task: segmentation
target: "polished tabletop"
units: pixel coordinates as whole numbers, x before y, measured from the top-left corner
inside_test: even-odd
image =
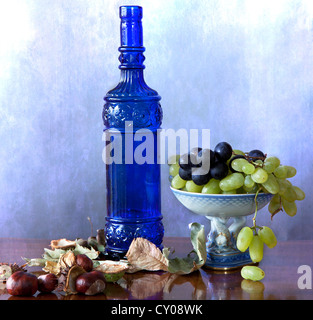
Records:
[[[313,299],[312,279],[313,257],[313,241],[293,241],[279,242],[275,248],[271,249],[265,248],[264,258],[259,265],[265,272],[265,278],[260,282],[252,282],[243,279],[240,274],[240,269],[227,272],[219,272],[204,268],[189,275],[177,275],[166,272],[146,272],[142,271],[132,274],[125,274],[123,278],[119,284],[108,284],[105,293],[96,296],[70,295],[66,296],[63,292],[54,292],[50,294],[42,294],[38,292],[31,298],[9,296],[5,289],[0,289],[0,300],[20,300],[25,299],[32,300],[309,300]],[[49,248],[50,240],[0,238],[0,262],[15,263],[21,265],[26,262],[20,257],[33,258],[41,258],[44,248]],[[164,238],[164,246],[175,249],[175,254],[180,257],[186,256],[192,249],[189,238]],[[28,272],[40,273],[41,268],[28,268]]]

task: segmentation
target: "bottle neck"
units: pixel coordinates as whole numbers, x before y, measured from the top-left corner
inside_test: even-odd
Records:
[[[145,65],[144,67],[143,63],[145,60],[143,53],[146,49],[143,47],[123,47],[123,46],[119,48],[119,52],[121,52],[121,54],[118,60],[122,63],[119,67],[121,70],[126,69],[145,69]]]
[[[145,59],[143,53],[145,49],[143,45],[142,14],[142,8],[138,6],[124,6],[120,8],[120,12],[121,24],[120,29],[121,45],[119,49],[120,53],[119,61],[121,62],[120,69],[145,69],[143,63]]]

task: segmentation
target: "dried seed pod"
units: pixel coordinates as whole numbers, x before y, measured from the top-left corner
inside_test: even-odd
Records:
[[[77,238],[76,241],[78,244],[79,245],[83,247],[90,247],[88,245],[88,241],[84,239],[80,238]]]
[[[105,236],[105,232],[104,229],[98,229],[97,232],[97,241],[99,245],[101,245],[105,246],[106,244]]]
[[[51,248],[56,249],[68,249],[76,246],[76,242],[74,241],[69,240],[65,239],[59,239],[57,240],[52,240],[50,244]]]

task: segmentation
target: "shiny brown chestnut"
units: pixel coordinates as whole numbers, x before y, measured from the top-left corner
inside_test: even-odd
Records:
[[[58,285],[58,279],[56,275],[51,273],[43,275],[42,275],[38,277],[38,290],[43,293],[50,293],[55,290]]]
[[[80,275],[76,280],[76,290],[78,293],[82,293],[86,295],[94,295],[100,293],[104,291],[106,285],[105,282],[105,278],[103,273],[99,271],[93,271],[91,272],[87,272]]]
[[[9,294],[15,296],[31,296],[35,294],[37,292],[38,288],[38,281],[37,277],[33,274],[26,272],[22,271],[18,271],[18,272],[13,273],[8,279],[6,283],[6,287]]]
[[[78,254],[76,257],[76,264],[81,267],[87,272],[88,272],[92,271],[93,267],[93,262],[87,255],[83,254]]]

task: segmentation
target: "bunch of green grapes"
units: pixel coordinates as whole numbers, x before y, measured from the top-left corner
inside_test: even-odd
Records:
[[[225,143],[220,143],[214,151],[198,148],[194,149],[186,156],[176,156],[174,163],[170,164],[170,170],[171,184],[173,188],[191,192],[210,194],[255,194],[255,198],[256,208],[252,227],[244,227],[239,233],[237,239],[237,249],[243,252],[249,249],[249,253],[252,261],[256,263],[263,259],[263,248],[265,243],[270,248],[274,248],[277,243],[276,237],[273,231],[269,228],[265,226],[260,227],[256,225],[257,207],[257,197],[260,192],[274,194],[269,204],[268,208],[272,218],[280,211],[285,211],[288,216],[295,216],[297,212],[297,208],[296,201],[300,201],[305,199],[305,194],[299,187],[292,184],[289,179],[294,177],[297,172],[294,167],[286,165],[282,165],[280,159],[274,156],[269,157],[259,150],[253,150],[247,153],[237,150],[233,150],[229,144]],[[199,162],[196,155],[200,152],[207,155],[211,159],[206,162],[210,164],[208,172],[201,176],[193,174],[194,170],[199,170]],[[264,276],[264,272],[260,272],[260,268],[252,267],[245,267],[242,273],[245,278],[253,280],[260,279],[260,275]],[[202,161],[206,159],[202,157]]]
[[[294,216],[297,212],[297,207],[295,201],[300,201],[305,198],[305,194],[299,187],[295,186],[288,180],[296,175],[297,171],[293,166],[281,165],[280,160],[276,157],[267,157],[264,153],[259,150],[253,150],[248,153],[245,153],[239,150],[232,150],[230,158],[223,162],[216,158],[216,151],[207,150],[209,169],[207,172],[201,175],[195,173],[201,170],[197,157],[199,151],[205,154],[204,150],[196,147],[197,151],[192,150],[188,155],[180,156],[178,155],[171,159],[169,171],[171,184],[173,188],[191,192],[209,194],[255,194],[258,192],[264,192],[274,194],[268,208],[273,217],[279,211],[283,210],[290,216]],[[190,162],[183,161],[183,156]],[[192,163],[192,156],[196,157]]]

